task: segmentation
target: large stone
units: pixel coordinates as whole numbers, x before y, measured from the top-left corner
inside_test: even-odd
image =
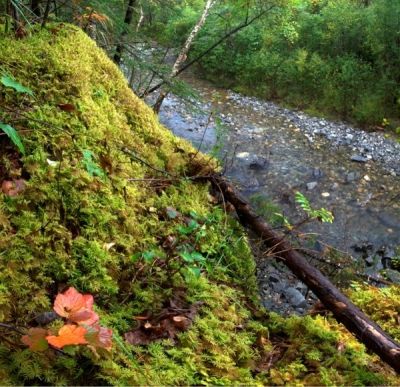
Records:
[[[288,287],[284,292],[284,294],[287,300],[296,308],[304,308],[307,306],[307,302],[305,298],[302,293],[298,290],[292,287]]]
[[[262,170],[267,168],[269,163],[267,159],[264,157],[255,155],[251,155],[253,156],[249,157],[248,164],[249,169],[256,170]]]
[[[351,161],[363,163],[366,163],[369,159],[360,155],[354,155],[352,156],[351,157]]]

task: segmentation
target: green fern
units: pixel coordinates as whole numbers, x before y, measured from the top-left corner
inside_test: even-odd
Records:
[[[325,223],[333,223],[334,219],[334,215],[328,210],[324,208],[317,209],[313,209],[308,199],[300,192],[296,192],[295,196],[295,200],[297,204],[299,204],[302,209],[308,214],[310,218],[317,219]]]

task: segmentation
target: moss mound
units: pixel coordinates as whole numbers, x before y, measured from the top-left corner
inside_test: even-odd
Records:
[[[395,376],[336,324],[322,317],[285,319],[259,310],[256,300],[255,268],[244,231],[215,204],[207,185],[195,183],[184,177],[208,168],[212,162],[161,126],[149,108],[131,92],[121,72],[83,32],[69,25],[57,25],[44,31],[32,31],[29,37],[18,41],[8,36],[0,36],[0,71],[34,91],[33,97],[0,85],[0,121],[13,126],[21,135],[26,150],[24,156],[20,156],[6,135],[0,136],[0,167],[3,190],[0,196],[0,384],[111,385],[168,384],[396,384]],[[33,352],[21,343],[21,332],[30,327],[43,326],[56,332],[60,321],[44,322],[57,293],[72,285],[81,292],[93,294],[102,324],[113,329],[113,350],[98,355],[85,346],[69,346],[60,351]],[[137,328],[145,316],[159,316],[178,296],[188,305],[198,305],[192,325],[176,335],[133,345],[124,340],[124,334]],[[7,183],[17,190],[11,193],[7,188]]]

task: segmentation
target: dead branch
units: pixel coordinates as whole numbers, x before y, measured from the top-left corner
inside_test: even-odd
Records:
[[[243,225],[250,229],[262,239],[265,246],[274,248],[274,256],[282,262],[303,282],[316,294],[321,301],[333,314],[337,321],[342,323],[353,334],[372,351],[393,368],[396,372],[400,373],[400,345],[371,320],[345,296],[318,270],[314,267],[297,251],[291,247],[288,241],[278,234],[259,216],[255,213],[250,205],[238,194],[233,186],[227,180],[215,174],[210,180],[222,193],[226,201],[228,201],[234,206],[240,221]]]

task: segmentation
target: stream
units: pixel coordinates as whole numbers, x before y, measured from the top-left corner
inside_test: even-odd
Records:
[[[177,135],[190,141],[204,152],[216,152],[223,163],[227,177],[234,181],[243,194],[249,198],[276,204],[293,225],[306,217],[296,204],[294,198],[297,191],[302,192],[310,201],[313,208],[326,208],[334,214],[334,223],[313,222],[300,228],[303,233],[315,233],[315,249],[320,250],[327,244],[350,254],[365,265],[365,274],[380,277],[380,270],[386,268],[392,281],[398,282],[398,271],[390,269],[390,261],[395,255],[394,248],[400,244],[400,144],[386,138],[380,133],[367,133],[343,123],[308,116],[304,113],[285,109],[273,103],[241,95],[228,90],[218,88],[189,74],[184,78],[202,98],[191,105],[172,94],[166,99],[160,113],[160,121]],[[262,298],[266,307],[289,313],[294,308],[300,314],[307,308],[306,289],[287,273],[287,280],[282,280],[281,268],[269,265],[259,270],[259,280]]]

